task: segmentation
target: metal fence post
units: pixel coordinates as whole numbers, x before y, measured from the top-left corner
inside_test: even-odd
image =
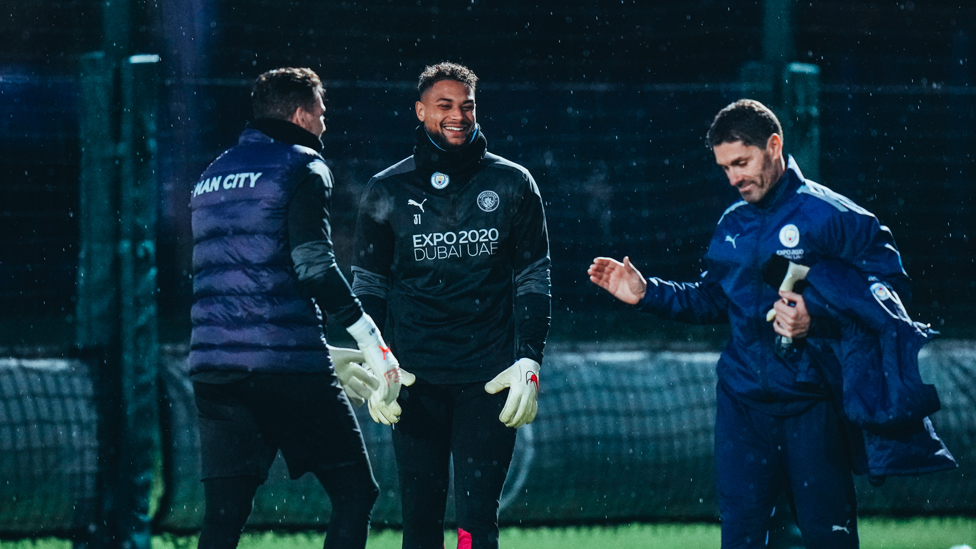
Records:
[[[100,52],[83,57],[81,81],[82,92],[81,255],[79,259],[76,343],[91,364],[98,418],[98,504],[94,522],[85,526],[74,546],[80,549],[149,549],[151,540],[150,513],[154,466],[158,453],[158,403],[156,383],[158,361],[156,255],[155,247],[159,189],[156,177],[156,128],[158,55],[131,56],[117,63]]]
[[[819,81],[820,69],[816,65],[800,63],[790,63],[785,67],[783,77],[783,93],[780,111],[789,151],[794,157],[806,177],[820,182],[820,132]]]
[[[158,453],[158,401],[156,381],[159,356],[157,330],[157,302],[156,233],[159,187],[156,175],[157,141],[156,113],[159,57],[155,55],[136,55],[123,60],[121,71],[122,110],[121,121],[121,142],[124,148],[121,164],[119,263],[121,364],[121,397],[124,413],[121,427],[118,495],[120,536],[126,547],[149,549],[151,540],[149,509],[153,480],[154,461]]]

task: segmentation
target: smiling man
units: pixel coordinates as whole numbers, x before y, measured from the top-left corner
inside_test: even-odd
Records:
[[[715,442],[723,548],[764,548],[780,494],[787,494],[807,548],[857,548],[857,506],[851,471],[874,473],[871,450],[863,440],[847,437],[854,431],[842,416],[840,373],[849,326],[861,321],[857,315],[908,318],[903,310],[896,316],[890,311],[899,294],[907,301],[909,282],[890,232],[869,212],[826,187],[805,179],[793,159],[783,157],[783,131],[773,112],[755,100],[739,100],[718,112],[706,136],[716,161],[742,199],[724,211],[706,253],[707,269],[697,282],[683,283],[643,277],[626,256],[622,262],[601,256],[588,269],[590,280],[623,302],[667,318],[693,323],[731,323],[731,337],[717,364],[717,406]],[[807,267],[811,277],[805,292],[779,290],[765,280],[782,281],[790,262]],[[943,448],[934,436],[920,435],[936,449],[902,453],[887,445],[884,459],[900,459],[907,465],[912,455],[934,460]],[[912,474],[954,466],[947,458],[944,463],[914,463],[900,470],[889,468],[882,474]],[[859,298],[869,305],[854,305],[854,298],[830,303],[825,292]],[[876,395],[882,388],[844,386],[842,391],[863,390]],[[783,267],[778,276],[767,276],[770,264]],[[864,370],[870,361],[858,361],[852,366]],[[787,347],[777,337],[793,339]],[[851,312],[841,319],[838,308]],[[849,273],[843,279],[830,273]]]
[[[543,206],[538,187],[526,168],[487,152],[487,141],[476,121],[476,76],[470,69],[452,62],[427,67],[420,76],[415,110],[419,122],[413,155],[373,177],[364,191],[357,224],[352,286],[373,319],[387,319],[384,331],[403,366],[417,375],[417,382],[400,393],[402,416],[392,433],[398,466],[403,510],[403,548],[443,548],[443,526],[449,478],[449,460],[453,457],[459,548],[498,548],[498,508],[500,495],[513,454],[517,429],[536,418],[539,371],[549,327],[550,302],[549,251]]]

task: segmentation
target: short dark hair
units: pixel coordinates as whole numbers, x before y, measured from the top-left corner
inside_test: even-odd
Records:
[[[722,109],[715,117],[706,135],[706,140],[709,147],[714,149],[717,145],[741,141],[744,145],[765,148],[770,137],[776,134],[783,138],[782,126],[776,116],[770,109],[758,101],[750,99],[740,99]]]
[[[443,80],[454,80],[466,85],[470,88],[472,92],[476,91],[476,86],[478,78],[473,71],[466,66],[450,62],[443,62],[435,65],[427,66],[421,74],[418,83],[418,90],[420,97],[436,83]]]
[[[324,87],[318,75],[312,70],[308,68],[296,68],[286,67],[268,71],[258,76],[252,87],[251,96],[254,118],[267,118],[288,120],[299,107],[312,111],[319,97],[324,94]]]

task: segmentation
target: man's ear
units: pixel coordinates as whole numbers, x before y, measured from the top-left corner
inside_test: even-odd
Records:
[[[300,107],[298,107],[289,118],[288,120],[292,123],[301,127],[304,127],[303,123],[304,121],[305,111]]]
[[[770,154],[772,158],[777,158],[781,156],[783,151],[783,143],[782,139],[779,134],[773,133],[769,138],[767,142],[766,149]]]
[[[415,104],[416,115],[419,121],[423,122],[425,119],[425,105],[421,101],[417,101]]]

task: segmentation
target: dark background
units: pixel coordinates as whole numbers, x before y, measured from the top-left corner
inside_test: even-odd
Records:
[[[134,39],[140,52],[160,54],[163,77],[158,138],[160,213],[157,250],[161,339],[179,343],[189,338],[190,266],[189,195],[198,175],[219,152],[233,145],[249,114],[248,87],[257,73],[280,66],[311,66],[328,86],[326,153],[338,180],[333,219],[338,259],[347,273],[356,205],[369,176],[411,153],[415,79],[425,65],[449,59],[467,64],[479,74],[478,115],[492,151],[527,166],[539,183],[547,209],[553,262],[553,340],[621,339],[646,341],[650,346],[714,345],[724,337],[724,328],[684,326],[638,315],[592,286],[584,273],[594,255],[630,256],[646,275],[692,281],[702,269],[701,259],[718,216],[735,198],[702,140],[713,114],[744,93],[738,76],[744,64],[763,58],[763,10],[760,2],[552,1],[334,1],[174,0],[139,3]],[[976,102],[973,65],[976,7],[960,1],[816,0],[795,5],[795,60],[820,67],[821,182],[868,208],[892,229],[915,289],[910,312],[956,339],[976,337],[976,277],[974,273]],[[72,344],[79,242],[79,56],[103,48],[103,2],[91,0],[60,1],[6,0],[0,11],[0,338],[4,345]]]

